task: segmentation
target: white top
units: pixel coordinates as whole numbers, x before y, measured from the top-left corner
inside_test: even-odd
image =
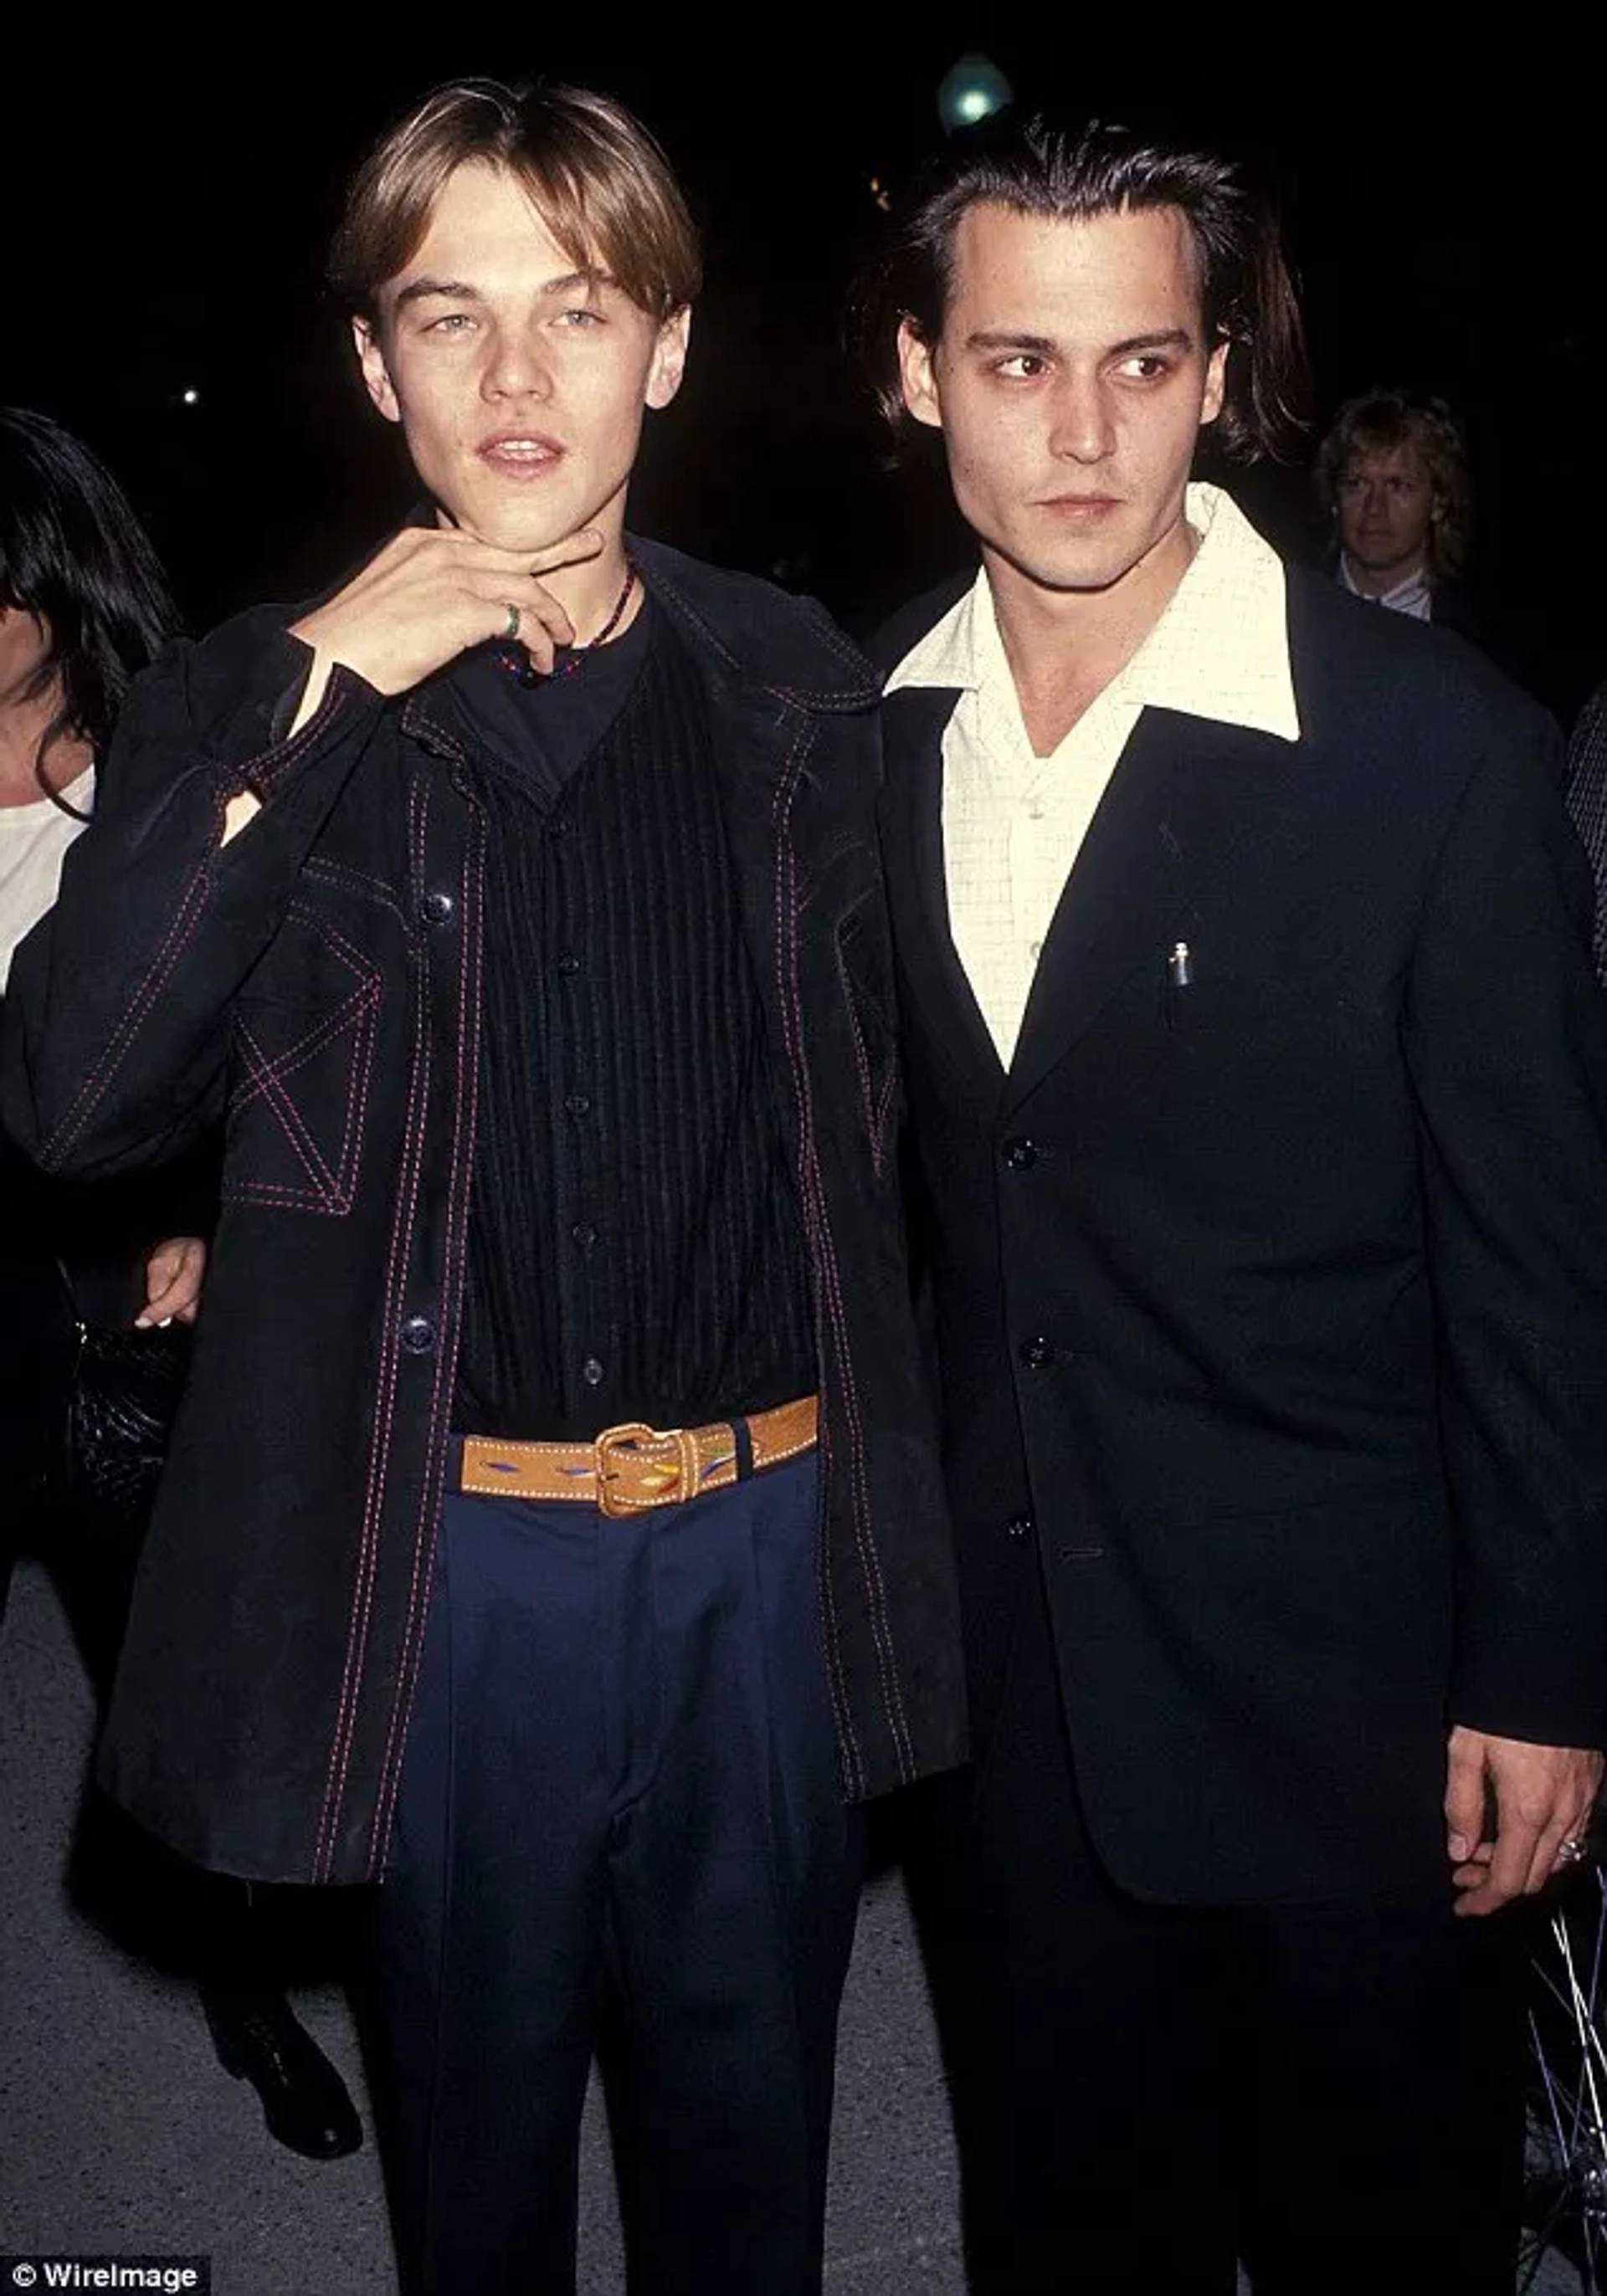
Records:
[[[1199,545],[1171,600],[1137,652],[1045,758],[1034,755],[998,627],[986,572],[900,663],[886,685],[961,689],[944,736],[943,834],[950,926],[955,946],[1004,1066],[1011,1061],[1038,961],[1071,865],[1142,709],[1156,706],[1298,740],[1300,731],[1289,655],[1284,569],[1278,556],[1220,488],[1195,484],[1188,488],[1185,512]]]
[[[20,806],[0,807],[0,992],[5,988],[12,954],[18,943],[47,912],[56,898],[62,860],[68,848],[87,824],[48,799]],[[91,809],[95,775],[92,766],[61,794],[83,814]]]
[[[1353,578],[1347,555],[1341,552],[1339,570],[1339,586],[1353,595],[1425,622],[1432,620],[1432,592],[1422,566],[1381,594],[1361,590]]]

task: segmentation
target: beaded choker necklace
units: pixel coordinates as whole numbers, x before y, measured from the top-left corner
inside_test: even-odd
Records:
[[[536,686],[575,675],[584,668],[590,655],[611,639],[621,622],[639,577],[635,562],[627,554],[625,579],[605,623],[590,642],[564,650],[564,658],[556,660],[550,675],[537,670],[524,649],[502,651],[498,659],[501,667],[524,686]]]

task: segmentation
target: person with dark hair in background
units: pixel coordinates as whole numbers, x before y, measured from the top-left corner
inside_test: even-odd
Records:
[[[141,1180],[78,1185],[45,1176],[0,1135],[0,1477],[4,1482],[0,1610],[17,1547],[37,1543],[54,1564],[103,1710],[111,1690],[165,1429],[184,1368],[177,1331],[194,1322],[207,1254],[201,1237],[172,1232],[176,1219],[210,1193],[190,1164]],[[98,770],[130,685],[177,629],[177,615],[152,548],[115,480],[81,442],[42,414],[0,407],[0,994],[20,941],[52,907],[64,856],[92,815]],[[318,2159],[352,2150],[361,2133],[342,2082],[266,1972],[261,1923],[243,1884],[213,1882],[164,1857],[140,1856],[138,1839],[102,1840],[103,1865],[137,1865],[139,1894],[154,1893],[157,1923],[182,1934],[151,1939],[198,1965],[202,1999],[219,2060],[257,2088],[270,2131],[293,2149]],[[87,1429],[92,1394],[103,1416]]]
[[[607,2072],[632,2284],[671,2296],[808,2296],[819,2289],[836,2026],[861,1871],[857,1803],[960,1759],[964,1724],[952,1558],[903,1257],[889,939],[876,843],[877,685],[818,608],[625,534],[625,496],[645,416],[677,394],[700,267],[695,232],[663,153],[620,105],[576,89],[470,81],[439,89],[381,142],[355,180],[333,260],[370,398],[402,432],[429,507],[313,608],[248,613],[153,672],[127,712],[98,817],[70,857],[54,918],[21,954],[8,1103],[47,1167],[88,1173],[139,1168],[229,1111],[220,1212],[191,1374],[107,1734],[103,1775],[128,1808],[176,1846],[232,1872],[335,1884],[378,1881],[379,1965],[397,2102],[393,2194],[407,2284],[434,2296],[556,2296],[574,2284],[579,2123],[594,2052]]]
[[[1435,622],[1472,636],[1472,613],[1464,583],[1471,532],[1471,496],[1463,432],[1449,407],[1438,398],[1417,399],[1399,390],[1374,390],[1343,404],[1318,450],[1314,473],[1319,502],[1330,520],[1338,581],[1352,594],[1419,620]]]
[[[1243,455],[1281,445],[1298,378],[1298,319],[1270,221],[1227,163],[1118,129],[1005,119],[953,144],[861,302],[885,404],[941,438],[983,567],[959,600],[916,608],[886,635],[885,840],[910,1102],[912,1241],[930,1290],[968,1658],[975,1768],[930,1792],[925,1833],[937,1989],[952,2043],[974,2296],[1089,2290],[1230,2296],[1241,2257],[1259,2296],[1511,2290],[1521,2167],[1520,1932],[1492,1915],[1584,1855],[1607,1698],[1607,1045],[1586,945],[1586,874],[1550,775],[1551,725],[1478,656],[1283,566],[1221,490],[1189,483],[1201,431]]]

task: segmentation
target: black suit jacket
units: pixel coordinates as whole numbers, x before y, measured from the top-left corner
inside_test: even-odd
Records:
[[[1176,1902],[1280,1901],[1382,1887],[1444,1868],[1442,1798],[1447,1722],[1546,1742],[1601,1743],[1607,1691],[1607,1041],[1589,958],[1589,879],[1562,808],[1551,723],[1462,642],[1356,604],[1315,577],[1291,575],[1289,605],[1298,742],[1152,709],[1137,725],[1070,875],[1041,961],[1011,1070],[1003,1075],[949,936],[942,868],[940,742],[954,696],[908,690],[888,697],[885,832],[907,1054],[912,1200],[932,1296],[980,1762],[1004,1677],[1019,1571],[1043,1568],[1075,1764],[1093,1835],[1115,1877],[1138,1895]],[[1186,987],[1167,963],[1178,941],[1190,950]]]

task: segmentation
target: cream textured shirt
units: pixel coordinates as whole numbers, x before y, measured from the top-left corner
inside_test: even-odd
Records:
[[[1010,1067],[1039,958],[1069,872],[1135,723],[1145,707],[1161,707],[1298,740],[1300,732],[1289,655],[1284,570],[1277,555],[1221,489],[1197,485],[1187,489],[1186,515],[1199,544],[1176,592],[1137,652],[1047,758],[1034,755],[998,627],[986,572],[898,665],[886,686],[960,688],[960,698],[944,734],[943,841],[951,934],[1003,1065]]]

